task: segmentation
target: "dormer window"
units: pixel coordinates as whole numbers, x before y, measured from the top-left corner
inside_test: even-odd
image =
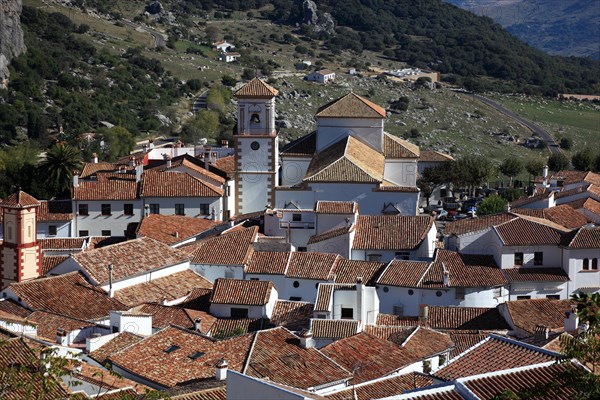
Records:
[[[258,113],[254,113],[251,115],[250,122],[251,123],[257,124],[260,123],[260,117]]]

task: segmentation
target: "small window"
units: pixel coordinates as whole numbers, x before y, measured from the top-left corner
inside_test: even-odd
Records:
[[[193,353],[189,355],[188,354],[188,358],[195,360],[199,358],[206,353],[199,351],[198,351]]]
[[[543,265],[543,252],[535,252],[534,255],[534,265]]]
[[[341,318],[344,319],[353,319],[353,309],[351,308],[341,308]]]
[[[172,345],[165,349],[164,348],[164,352],[167,353],[171,353],[179,349],[180,347],[176,345]]]
[[[175,204],[175,215],[181,215],[181,216],[185,215],[185,208],[184,204]]]
[[[381,259],[381,254],[370,254],[367,256],[368,260],[368,261],[372,261],[379,262]]]
[[[390,292],[389,291],[389,287],[385,286],[383,288],[383,292],[386,293]]]
[[[302,298],[297,296],[292,296],[288,299],[291,301],[301,301]]]
[[[101,213],[103,216],[107,216],[111,215],[111,204],[102,204],[101,207]]]
[[[326,319],[326,315],[324,314],[318,314],[317,317],[317,319]]]
[[[134,215],[133,204],[127,203],[128,204],[124,204],[124,215]]]
[[[52,236],[56,236],[57,234],[57,226],[55,225],[50,225],[48,228],[48,235]]]
[[[111,231],[112,230],[102,230],[101,233],[102,236],[112,236]]]
[[[524,296],[517,296],[517,300],[526,300],[531,299],[531,296],[527,295],[522,295]]]
[[[292,216],[292,221],[295,222],[301,222],[302,220],[302,215],[299,213],[294,213]]]
[[[413,289],[409,289],[408,291],[408,295],[410,295],[410,296],[414,295],[414,291]]]
[[[590,269],[589,260],[588,258],[584,258],[583,261],[583,270],[588,270]]]
[[[150,204],[149,206],[149,210],[150,214],[160,214],[160,205],[158,204]]]
[[[200,214],[203,215],[209,215],[210,211],[209,209],[210,205],[207,203],[201,203],[200,206]]]
[[[436,294],[437,297],[441,297],[442,296],[442,292],[441,291],[437,291]]]
[[[299,252],[307,252],[307,247],[298,247],[297,250]]]
[[[257,281],[260,279],[258,278],[250,278],[251,281]]]
[[[396,252],[395,254],[395,258],[401,260],[409,260],[410,258],[410,253],[408,252]]]
[[[514,265],[518,266],[522,266],[523,264],[523,253],[521,252],[515,252],[514,255]]]
[[[118,326],[112,325],[111,327],[112,333],[118,333],[119,331],[119,330]]]
[[[560,299],[560,295],[546,295],[546,298],[549,299],[559,300]]]
[[[231,318],[248,318],[248,309],[246,308],[240,308],[232,307],[231,310]]]
[[[90,214],[89,213],[88,204],[79,204],[78,209],[78,214],[82,216],[86,216]]]
[[[89,231],[87,230],[79,230],[79,235],[80,237],[89,236]]]
[[[456,287],[455,290],[455,299],[458,300],[464,300],[465,298],[465,288],[463,287]]]
[[[301,284],[297,281],[295,281],[294,280],[293,285],[294,288],[298,288],[300,285]]]
[[[598,258],[594,258],[593,260],[592,258],[591,269],[594,270],[598,270]]]
[[[253,123],[260,123],[260,117],[258,113],[254,113],[251,115],[250,122]]]

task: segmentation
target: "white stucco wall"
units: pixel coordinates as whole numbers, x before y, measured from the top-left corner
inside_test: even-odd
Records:
[[[531,299],[542,299],[548,296],[558,295],[562,299],[566,299],[570,297],[567,291],[567,282],[513,282],[510,286],[510,294],[509,301],[518,300],[518,296],[530,296]]]
[[[281,185],[286,186],[292,186],[301,183],[306,174],[311,160],[311,158],[297,157],[291,157],[281,156]]]
[[[141,218],[143,210],[142,200],[135,200],[115,201],[103,200],[101,201],[73,201],[73,211],[76,215],[73,226],[73,236],[77,237],[81,231],[88,231],[88,236],[102,236],[102,230],[109,230],[112,236],[124,236],[128,224],[133,223],[138,223]],[[111,204],[111,215],[105,216],[101,215],[101,204]],[[88,204],[88,216],[79,215],[79,204]],[[133,215],[124,215],[124,204],[133,204]]]
[[[71,221],[39,221],[37,225],[37,239],[60,237],[64,238],[71,237]],[[57,231],[56,230],[56,235],[49,235],[49,226],[55,226]]]
[[[343,235],[332,238],[308,245],[308,252],[318,252],[325,253],[338,254],[345,258],[350,259],[350,239],[353,233],[348,233]]]
[[[408,186],[415,187],[417,179],[417,164],[416,160],[406,160],[386,159],[384,171],[384,179],[393,183],[399,186]]]
[[[244,279],[244,267],[241,265],[219,265],[197,264],[191,263],[190,267],[193,271],[201,275],[212,283],[218,278],[239,279]]]
[[[577,293],[579,288],[586,287],[600,287],[600,255],[598,249],[564,249],[562,256],[563,267],[568,273],[570,280],[567,284],[567,290],[569,295]],[[599,270],[591,270],[592,258],[598,258]],[[583,268],[583,261],[586,257],[589,261],[590,269],[586,271]]]
[[[144,205],[158,204],[160,208],[159,210],[161,215],[175,215],[175,204],[184,204],[184,215],[188,217],[210,217],[213,207],[215,210],[215,219],[222,220],[222,204],[221,197],[146,197],[144,200]],[[200,204],[209,204],[209,215],[201,214]]]

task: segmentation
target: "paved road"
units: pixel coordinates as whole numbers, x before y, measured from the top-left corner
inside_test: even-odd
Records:
[[[136,29],[140,28],[148,33],[154,38],[155,42],[155,47],[164,47],[166,43],[164,35],[160,32],[148,27],[140,25],[125,19],[121,20],[124,24]]]
[[[502,113],[518,122],[529,129],[534,133],[538,134],[543,140],[547,142],[549,150],[554,154],[562,152],[552,136],[546,131],[536,124],[530,121],[525,119],[506,108],[500,104],[492,100],[477,94],[472,94],[473,97],[477,99]]]

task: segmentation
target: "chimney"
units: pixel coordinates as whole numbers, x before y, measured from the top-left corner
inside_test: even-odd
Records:
[[[222,139],[221,142],[221,146],[225,148],[228,148],[229,147],[229,143],[227,139]]]
[[[154,149],[154,145],[153,141],[154,143],[153,139],[150,139],[149,142],[148,147],[150,150]]]
[[[215,379],[218,381],[222,381],[226,380],[227,375],[228,365],[227,361],[223,358],[220,358],[215,366]]]
[[[548,175],[549,169],[548,165],[544,165],[543,170],[543,186],[548,186]]]
[[[201,318],[196,318],[194,321],[194,329],[199,332],[201,332],[202,322]]]
[[[363,278],[361,277],[357,277],[356,280],[357,303],[357,320],[362,322],[363,320],[365,307],[364,306],[364,291]]]
[[[308,329],[305,329],[301,331],[299,335],[300,339],[300,346],[305,349],[312,348],[316,347],[315,346],[315,340],[314,342],[312,331]]]
[[[445,286],[449,286],[450,284],[450,278],[449,271],[447,270],[444,262],[442,262],[443,278],[443,285]]]
[[[97,153],[92,153],[92,157],[91,162],[95,164],[98,163],[98,157]]]
[[[109,283],[109,287],[108,294],[110,298],[114,298],[114,292],[112,283],[113,273],[113,265],[111,264],[108,265]]]
[[[135,167],[136,178],[136,182],[140,182],[142,177],[143,171],[143,165],[141,164]]]
[[[136,164],[135,157],[131,156],[129,159],[129,166],[133,166],[132,167],[136,166]]]
[[[579,324],[579,319],[577,313],[577,307],[574,305],[572,305],[570,310],[565,313],[564,326],[564,331],[567,332],[572,332],[577,331]]]
[[[148,149],[148,145],[144,144],[142,146],[142,150],[144,154],[147,153]]]
[[[547,340],[549,336],[549,331],[550,331],[549,327],[542,325],[536,325],[534,332],[534,337],[539,340]]]
[[[428,319],[428,315],[429,311],[428,305],[424,304],[420,304],[419,307],[419,321],[423,323],[427,323]]]
[[[175,238],[179,238],[179,232],[177,231],[176,230],[173,234],[173,235]]]
[[[62,346],[68,346],[68,336],[66,330],[62,328],[58,328],[56,332],[56,343]]]
[[[73,187],[75,188],[79,187],[79,175],[76,173],[74,173],[73,176]]]

